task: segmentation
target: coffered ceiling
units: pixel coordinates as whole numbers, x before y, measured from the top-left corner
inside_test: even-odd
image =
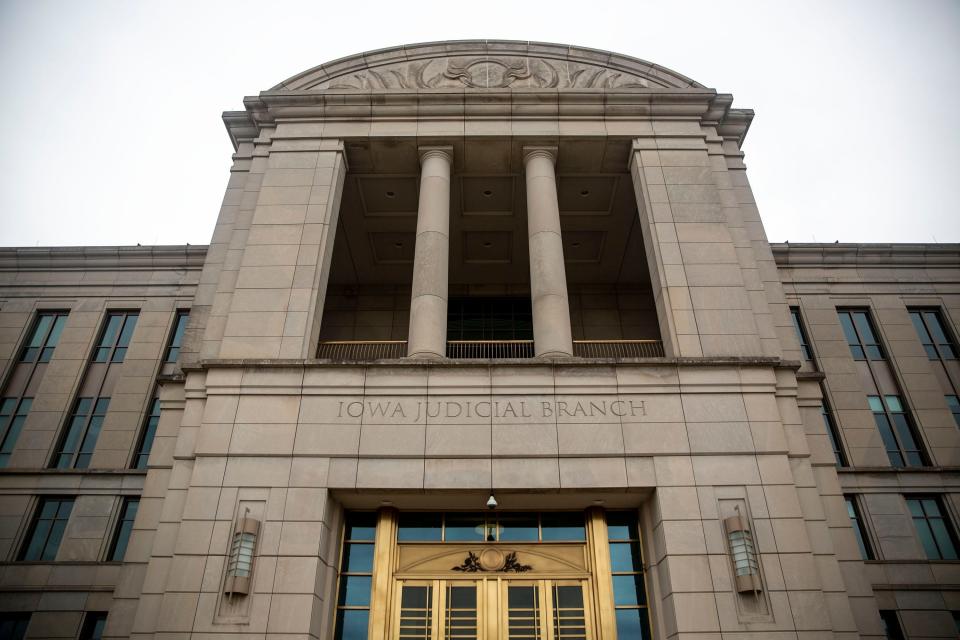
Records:
[[[627,169],[629,140],[599,140],[560,141],[557,166],[560,212],[567,276],[570,283],[626,283],[645,286],[649,283],[633,188]],[[419,181],[416,140],[361,140],[347,143],[349,168],[340,213],[330,281],[335,284],[408,284],[412,277]],[[480,284],[523,284],[529,281],[525,191],[522,163],[522,143],[511,139],[459,140],[454,146],[454,172],[451,187],[450,284],[455,285]]]

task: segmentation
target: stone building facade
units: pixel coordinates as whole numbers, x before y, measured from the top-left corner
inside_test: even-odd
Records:
[[[732,107],[732,98],[654,64],[607,52],[559,45],[500,41],[455,41],[373,51],[315,67],[245,101],[245,111],[223,114],[237,152],[209,247],[0,249],[0,354],[4,358],[0,444],[0,633],[5,638],[135,638],[504,639],[953,638],[960,622],[960,567],[956,527],[960,520],[960,377],[956,341],[960,304],[960,245],[770,245],[746,177],[741,149],[753,112]]]

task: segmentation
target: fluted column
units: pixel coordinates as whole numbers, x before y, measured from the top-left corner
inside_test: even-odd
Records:
[[[447,315],[449,252],[450,181],[452,158],[452,147],[420,147],[421,175],[410,316],[407,356],[419,358],[445,358]]]
[[[569,308],[561,234],[555,170],[556,147],[524,147],[524,158],[526,185],[529,250],[533,324],[536,357],[572,357],[572,341]]]

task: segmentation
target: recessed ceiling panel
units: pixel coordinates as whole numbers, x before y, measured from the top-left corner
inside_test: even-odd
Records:
[[[418,186],[416,177],[389,177],[359,176],[357,181],[366,216],[416,215],[418,203]]]
[[[512,262],[513,238],[513,233],[505,231],[472,231],[463,233],[464,243],[464,261],[472,264],[495,263],[505,264]]]
[[[461,189],[462,211],[463,215],[511,215],[514,201],[514,179],[510,177],[463,177],[461,183]]]
[[[561,215],[605,215],[609,214],[616,185],[617,177],[560,176],[558,183],[558,196]]]
[[[379,264],[409,264],[413,262],[414,256],[416,234],[403,232],[371,232],[369,236],[374,259]]]
[[[563,243],[564,258],[567,263],[600,263],[606,233],[602,231],[563,231],[562,235]]]

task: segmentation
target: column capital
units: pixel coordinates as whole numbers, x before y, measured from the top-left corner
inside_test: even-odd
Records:
[[[558,150],[557,146],[538,145],[534,146],[523,146],[522,151],[525,165],[530,160],[534,158],[541,157],[547,158],[554,164],[556,163]]]
[[[418,151],[421,164],[431,157],[442,157],[452,164],[453,158],[453,146],[419,146]]]

